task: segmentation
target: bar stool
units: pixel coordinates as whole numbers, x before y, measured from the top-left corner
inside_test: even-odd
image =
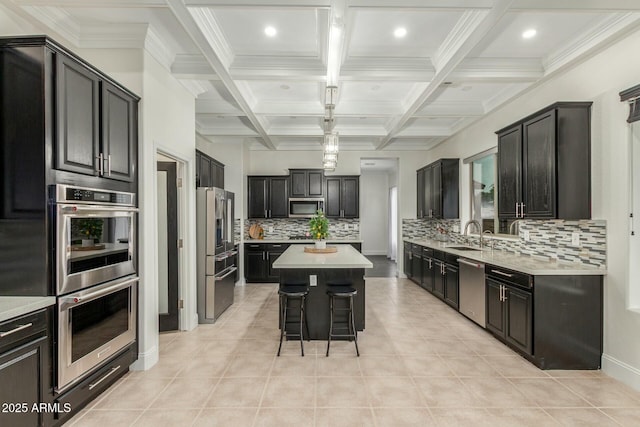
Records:
[[[327,284],[328,289],[327,294],[330,299],[330,323],[326,356],[328,357],[332,337],[338,337],[349,338],[349,341],[354,340],[357,355],[359,358],[359,351],[357,341],[357,331],[355,325],[353,306],[354,296],[357,296],[357,290],[353,288],[351,282],[345,281],[329,282]],[[346,319],[343,325],[334,326],[334,315],[339,312],[346,313]],[[335,303],[337,299],[349,302],[346,308],[337,308]],[[346,330],[347,334],[337,334],[333,331],[337,329],[340,330]]]
[[[280,356],[283,338],[287,335],[299,336],[301,347],[301,355],[304,356],[303,339],[303,323],[305,325],[308,341],[310,337],[306,315],[305,305],[306,297],[309,292],[308,285],[304,282],[295,282],[291,283],[283,283],[278,291],[280,302],[280,325],[281,329],[280,340],[277,356]],[[289,300],[299,300],[299,318],[291,320],[289,318]],[[287,323],[299,323],[299,334],[292,334],[286,332],[286,327]]]

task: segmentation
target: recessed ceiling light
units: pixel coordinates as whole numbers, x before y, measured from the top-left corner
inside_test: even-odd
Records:
[[[529,29],[525,30],[522,34],[522,37],[525,39],[529,39],[534,37],[537,33],[537,30],[532,28],[533,29]]]
[[[290,86],[285,84],[281,84],[283,85],[280,85],[280,88],[283,90],[289,90],[290,88]]]
[[[402,38],[406,36],[407,32],[406,28],[402,27],[398,27],[400,28],[396,28],[393,33],[396,38]]]
[[[277,33],[277,31],[275,27],[271,26],[267,26],[264,31],[266,35],[270,37],[274,37]]]

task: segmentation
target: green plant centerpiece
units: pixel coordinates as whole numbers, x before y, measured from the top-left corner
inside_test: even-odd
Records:
[[[81,235],[82,241],[82,246],[91,246],[95,243],[96,239],[100,239],[102,235],[103,229],[104,220],[96,218],[77,219],[77,224],[78,230]]]
[[[315,244],[316,248],[321,249],[326,248],[326,242],[325,240],[329,234],[329,222],[322,210],[317,210],[315,216],[311,218],[309,222],[310,230],[310,236],[315,240],[316,240]]]

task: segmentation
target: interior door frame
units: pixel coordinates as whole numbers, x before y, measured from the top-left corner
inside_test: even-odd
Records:
[[[193,176],[195,176],[195,167],[192,160],[186,159],[176,153],[160,147],[156,145],[155,150],[154,169],[156,169],[158,161],[172,161],[176,162],[176,179],[182,181],[182,186],[177,188],[177,207],[178,239],[183,239],[183,248],[178,250],[178,301],[183,300],[183,308],[179,310],[178,320],[179,320],[178,330],[190,330],[197,326],[197,314],[195,306],[195,289],[188,289],[190,269],[186,262],[186,255],[190,250],[189,241],[186,237],[191,235],[191,228],[187,222],[188,215],[187,208],[189,198],[195,199],[195,194],[191,195],[189,191],[189,181],[187,177],[192,176],[188,171],[193,170]],[[157,183],[155,183],[153,189],[155,195],[154,199],[157,205]],[[156,262],[159,259],[156,246]],[[195,275],[195,271],[191,274]]]
[[[158,243],[158,266],[167,261],[168,289],[168,313],[158,313],[159,319],[159,332],[179,330],[180,322],[180,292],[179,287],[180,283],[179,268],[180,263],[178,258],[180,250],[178,243],[179,239],[178,222],[178,189],[177,162],[159,157],[156,161],[156,176],[161,171],[166,172],[166,226],[166,230],[160,230],[160,224],[158,224],[158,236],[165,231],[167,235],[167,252],[162,252]],[[159,186],[157,187],[158,201],[161,195]],[[157,214],[158,222],[160,217],[160,210],[158,206]],[[158,270],[157,284],[161,278]],[[161,296],[159,290],[158,301]]]

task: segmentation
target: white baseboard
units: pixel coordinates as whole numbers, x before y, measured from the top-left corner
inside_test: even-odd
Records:
[[[639,391],[640,391],[640,369],[634,367],[616,359],[613,357],[603,353],[602,360],[602,369],[604,373],[622,382]]]
[[[387,254],[386,250],[380,251],[373,250],[369,250],[367,251],[363,251],[362,254],[366,256],[367,255],[382,255],[386,256]]]
[[[143,371],[149,369],[157,363],[159,359],[159,354],[158,349],[155,345],[151,350],[143,353],[138,353],[138,360],[133,363],[130,367],[131,370],[136,371]]]

